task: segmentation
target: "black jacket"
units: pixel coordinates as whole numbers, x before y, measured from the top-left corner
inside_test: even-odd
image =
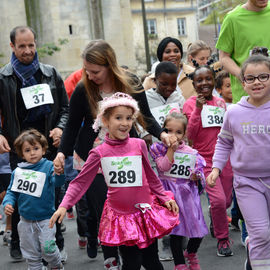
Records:
[[[21,131],[21,125],[19,121],[17,110],[16,97],[16,93],[18,86],[17,79],[13,71],[13,69],[10,63],[9,63],[0,69],[0,106],[2,121],[2,127],[0,127],[0,134],[4,136],[8,141],[10,146],[12,147],[14,141]],[[45,135],[48,140],[49,135],[49,131],[57,127],[64,130],[68,117],[69,109],[68,98],[65,89],[63,81],[58,73],[54,67],[40,63],[41,77],[41,83],[45,83],[49,85],[54,100],[54,104],[50,104],[51,110],[50,114],[45,118]]]

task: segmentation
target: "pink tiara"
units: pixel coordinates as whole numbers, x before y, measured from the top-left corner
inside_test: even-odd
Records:
[[[179,109],[175,108],[172,108],[169,112],[169,114],[176,113],[181,113]]]
[[[119,92],[117,92],[110,97],[108,97],[104,98],[99,104],[99,109],[97,117],[94,122],[93,126],[92,126],[95,132],[97,132],[102,125],[102,117],[107,109],[110,108],[120,106],[126,106],[131,107],[134,111],[134,116],[136,117],[139,111],[138,105],[136,100],[134,99],[129,95],[125,93]]]

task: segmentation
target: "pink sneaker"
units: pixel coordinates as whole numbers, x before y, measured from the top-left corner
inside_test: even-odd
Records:
[[[175,270],[189,270],[188,266],[185,264],[178,264],[180,265],[176,265],[174,269]]]
[[[87,238],[85,237],[79,237],[78,240],[78,245],[80,249],[85,249],[87,244]]]
[[[189,266],[189,270],[201,270],[201,268],[199,264],[199,260],[196,253],[190,253],[190,254],[185,250],[184,252],[184,256],[186,259]]]

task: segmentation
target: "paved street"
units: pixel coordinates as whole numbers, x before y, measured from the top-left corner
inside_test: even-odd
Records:
[[[202,270],[244,270],[245,250],[240,241],[240,232],[234,231],[230,231],[230,236],[234,243],[232,248],[235,256],[225,258],[217,257],[216,252],[216,240],[209,235],[205,237],[198,253]],[[65,270],[103,270],[103,258],[100,252],[95,260],[88,258],[86,251],[78,248],[77,243],[76,223],[75,220],[65,220],[65,224],[68,230],[64,233],[65,239],[65,244],[68,255],[68,260],[65,266]],[[9,255],[8,248],[2,245],[2,239],[0,239],[0,261],[1,263],[0,270],[17,270],[26,269],[26,262],[15,263],[11,262]],[[206,198],[203,194],[201,198],[206,219],[208,223],[207,205]],[[173,262],[163,262],[164,268],[166,270],[174,270]]]

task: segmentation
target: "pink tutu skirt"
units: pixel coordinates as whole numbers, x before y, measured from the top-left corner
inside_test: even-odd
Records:
[[[170,211],[165,207],[159,204],[158,200],[154,199],[151,206],[151,209],[146,210],[144,214],[139,208],[137,212],[129,214],[120,214],[110,207],[106,200],[104,207],[100,223],[99,236],[102,245],[109,246],[119,246],[121,245],[132,246],[136,245],[140,248],[145,248],[154,242],[156,238],[161,238],[166,235],[169,234],[174,227],[179,224],[179,216]]]

